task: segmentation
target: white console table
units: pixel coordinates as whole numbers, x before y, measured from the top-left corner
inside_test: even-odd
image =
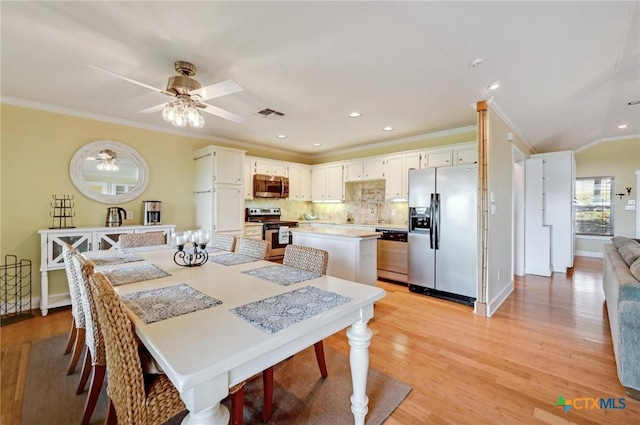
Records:
[[[43,317],[48,314],[48,309],[58,307],[70,305],[71,301],[68,293],[49,296],[48,272],[52,270],[65,269],[64,261],[62,253],[63,246],[70,244],[80,252],[107,250],[119,248],[119,238],[120,234],[156,232],[161,231],[165,233],[167,242],[171,241],[171,236],[175,229],[176,225],[154,225],[150,226],[136,225],[128,225],[116,227],[84,227],[61,229],[42,229],[37,232],[41,235],[41,263],[40,267],[41,277],[41,297],[40,306]]]

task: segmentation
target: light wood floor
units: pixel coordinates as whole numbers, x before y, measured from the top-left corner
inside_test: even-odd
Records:
[[[640,424],[640,403],[627,396],[617,378],[601,283],[601,260],[578,257],[573,272],[566,275],[557,273],[550,279],[533,276],[516,279],[515,291],[492,318],[475,317],[469,307],[409,292],[405,286],[382,282],[377,283],[387,291],[387,296],[376,304],[375,317],[369,324],[374,333],[370,349],[371,366],[413,386],[412,392],[387,421],[385,425],[444,424],[588,424]],[[44,318],[40,316],[1,328],[2,354],[1,371],[2,387],[0,424],[19,425],[25,376],[31,342],[67,332],[70,321],[70,309],[57,309]],[[565,414],[561,408],[554,405],[560,395],[572,400],[578,398],[625,398],[626,408],[597,410],[572,408]],[[350,349],[342,332],[327,339],[324,343],[345,353]]]

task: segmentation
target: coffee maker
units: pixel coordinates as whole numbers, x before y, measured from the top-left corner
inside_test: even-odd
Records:
[[[143,225],[161,225],[161,201],[143,201],[143,219],[144,217]]]

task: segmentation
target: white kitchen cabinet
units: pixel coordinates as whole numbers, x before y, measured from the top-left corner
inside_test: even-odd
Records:
[[[402,155],[399,155],[390,157],[385,160],[384,168],[385,182],[385,196],[387,200],[402,199],[407,199],[408,190],[405,189],[406,185],[404,180],[407,180],[407,174],[404,170],[404,159]]]
[[[196,213],[196,225],[201,229],[232,234],[239,236],[243,234],[245,187],[244,183],[245,169],[245,151],[214,146],[209,146],[193,152],[196,165],[194,198]],[[233,173],[229,168],[234,167]]]
[[[424,156],[423,161],[421,168],[439,167],[448,166],[452,166],[453,149],[448,149],[443,151],[439,150],[431,151],[427,151]]]
[[[263,229],[263,223],[244,223],[244,232],[243,236],[246,238],[262,240],[263,236],[262,237]]]
[[[359,181],[363,180],[364,176],[364,166],[363,161],[351,161],[343,164],[344,166],[344,181],[346,182],[355,181]]]
[[[308,166],[300,164],[289,163],[289,200],[307,201],[311,200],[311,168]]]
[[[279,176],[288,177],[288,164],[285,162],[277,161],[261,158],[252,158],[253,166],[253,174],[257,174],[274,175]]]
[[[455,160],[454,165],[462,165],[473,164],[477,163],[478,157],[478,152],[477,145],[476,144],[469,146],[459,147],[455,149]]]
[[[38,231],[41,238],[41,261],[40,265],[41,279],[41,297],[40,306],[43,316],[48,315],[48,309],[70,305],[71,301],[69,293],[49,295],[48,272],[52,270],[59,270],[65,267],[62,251],[65,245],[69,244],[80,252],[86,252],[119,249],[119,236],[123,234],[154,232],[164,232],[167,243],[171,241],[171,236],[176,226],[171,224],[150,226],[138,225],[127,225],[115,227],[83,227],[68,229],[42,229]]]
[[[364,176],[364,180],[376,180],[385,178],[384,171],[384,158],[371,158],[363,161]]]
[[[205,190],[209,188],[211,184],[243,184],[244,176],[244,169],[245,151],[236,149],[213,146],[208,146],[195,151],[194,155],[196,170],[196,175],[195,190]]]
[[[409,169],[420,169],[421,167],[422,154],[418,152],[408,153],[403,155],[404,163],[404,168],[407,173]]]
[[[253,200],[253,173],[252,160],[245,158],[243,172],[244,170],[244,198],[247,200]]]
[[[343,164],[330,164],[326,165],[312,166],[312,199],[320,201],[344,201]]]
[[[542,215],[543,223],[551,228],[551,264],[554,272],[566,273],[568,269],[573,267],[574,256],[575,194],[575,159],[572,151],[564,151],[531,155],[529,160],[543,160],[543,176],[545,185],[544,192],[544,201]]]

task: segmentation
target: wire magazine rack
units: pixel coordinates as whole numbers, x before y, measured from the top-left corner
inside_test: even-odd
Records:
[[[30,260],[26,259],[18,260],[15,255],[6,255],[4,258],[4,263],[0,265],[0,309],[1,315],[0,326],[33,317],[32,311],[32,264]]]

